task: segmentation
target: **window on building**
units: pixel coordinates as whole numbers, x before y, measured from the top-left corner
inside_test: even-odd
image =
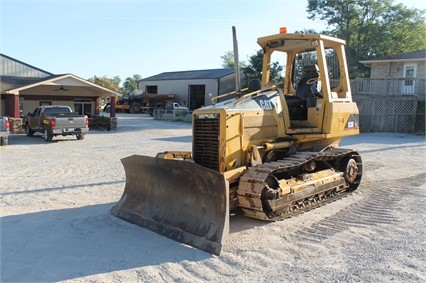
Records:
[[[86,115],[90,118],[91,118],[93,114],[92,111],[92,106],[93,104],[91,100],[89,99],[75,99],[74,102],[74,111],[79,113],[79,115]]]
[[[156,85],[147,85],[145,88],[145,90],[147,93],[156,94],[158,93],[158,86]]]

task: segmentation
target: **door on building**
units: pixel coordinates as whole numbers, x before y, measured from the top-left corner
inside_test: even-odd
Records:
[[[74,100],[74,111],[79,113],[79,115],[87,115],[90,119],[94,113],[92,113],[92,106],[93,104],[91,100],[89,99],[81,99],[77,100]]]
[[[415,82],[417,65],[412,63],[410,64],[404,64],[403,75],[404,81],[403,79],[402,86],[402,94],[405,95],[414,95],[415,91]]]
[[[192,110],[197,109],[205,105],[205,85],[189,85],[189,108]]]

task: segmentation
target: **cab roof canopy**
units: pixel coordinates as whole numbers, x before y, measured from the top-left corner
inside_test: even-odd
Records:
[[[273,49],[279,51],[285,52],[294,50],[314,48],[318,43],[319,40],[323,41],[325,48],[333,47],[337,44],[339,45],[346,44],[345,40],[340,39],[324,35],[316,34],[289,33],[288,33],[281,33],[277,34],[258,38],[257,43],[264,49]]]

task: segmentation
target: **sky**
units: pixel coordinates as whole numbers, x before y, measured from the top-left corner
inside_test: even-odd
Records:
[[[259,48],[256,42],[257,38],[278,33],[280,27],[284,26],[291,32],[307,29],[322,30],[326,29],[325,22],[309,20],[306,10],[307,1],[297,0],[198,0],[177,1],[166,0],[0,0],[0,52],[6,55],[36,67],[55,74],[71,73],[85,79],[95,76],[118,77],[122,79],[138,74],[144,78],[165,72],[222,68],[222,57],[226,52],[232,50],[232,26],[236,26],[239,49],[239,60],[247,62],[249,56],[254,55]],[[407,0],[394,2],[401,3],[410,8],[426,9],[425,0]]]

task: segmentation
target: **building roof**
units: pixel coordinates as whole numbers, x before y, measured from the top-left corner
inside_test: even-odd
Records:
[[[141,81],[150,81],[171,80],[178,80],[201,79],[217,79],[234,73],[236,71],[232,68],[223,68],[219,69],[195,70],[188,71],[166,72],[142,79]]]
[[[36,84],[45,81],[59,76],[57,76],[51,75],[53,76],[43,77],[30,77],[8,76],[0,76],[0,92],[6,91],[18,88],[21,88],[25,86],[30,85]]]
[[[77,89],[81,87],[90,88],[93,90],[93,94],[98,93],[98,94],[102,93],[103,94],[107,93],[111,95],[120,95],[120,93],[114,91],[104,87],[100,86],[89,81],[83,79],[72,74],[61,74],[59,75],[54,75],[44,78],[17,77],[7,76],[0,76],[0,85],[1,93],[19,93],[20,91],[30,89],[35,87],[44,86],[48,86],[57,90],[63,90],[66,88],[73,88]]]
[[[361,63],[372,63],[385,62],[406,61],[421,61],[426,60],[426,49],[421,50],[398,54],[382,56],[375,57],[368,60],[363,60],[359,62]]]
[[[24,66],[30,69],[35,70],[43,74],[43,77],[52,75],[54,74],[47,71],[41,69],[26,63],[11,57],[4,54],[0,53],[0,61],[2,65],[5,64],[7,63],[5,62],[13,62],[20,65]],[[9,74],[4,67],[3,65],[2,68],[0,71],[0,75],[5,76],[13,76],[13,74]]]
[[[58,74],[56,75],[33,66],[8,56],[0,53],[0,93],[18,94],[22,91],[31,89],[37,87],[42,87],[44,91],[65,90],[67,91],[73,89],[75,94],[79,93],[82,89],[86,90],[90,89],[90,95],[120,95],[120,93],[90,82],[72,74]]]

